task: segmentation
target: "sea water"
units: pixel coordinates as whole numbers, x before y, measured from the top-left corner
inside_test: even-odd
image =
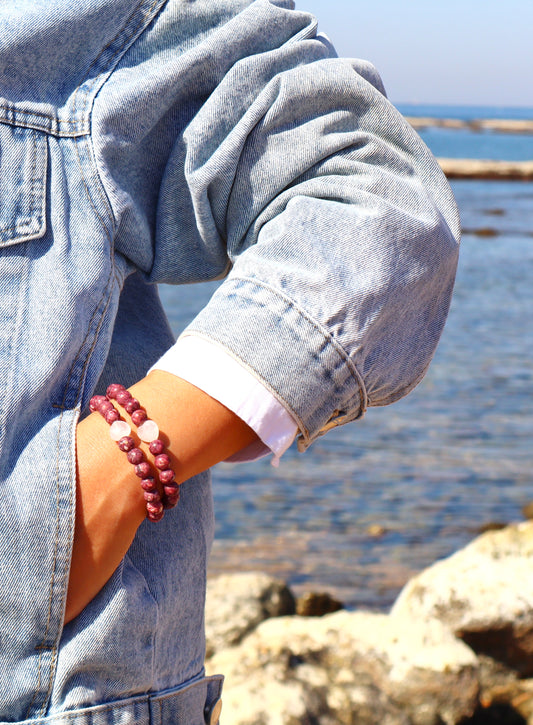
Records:
[[[460,209],[464,232],[455,292],[447,326],[427,376],[407,398],[389,407],[369,410],[364,418],[321,437],[304,455],[290,448],[277,470],[266,459],[250,464],[219,464],[213,475],[217,536],[211,559],[211,572],[263,570],[285,579],[297,590],[327,590],[350,606],[386,610],[408,577],[464,545],[486,525],[521,520],[523,506],[533,500],[533,323],[531,319],[533,271],[533,183],[458,181],[452,184]],[[432,128],[420,133],[433,151],[442,156],[533,160],[533,137]],[[174,329],[177,334],[207,301],[217,285],[209,284],[177,288],[162,287],[161,294]],[[463,118],[533,118],[533,110],[403,107],[405,114]]]

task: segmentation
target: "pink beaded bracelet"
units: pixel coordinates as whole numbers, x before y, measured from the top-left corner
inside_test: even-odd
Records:
[[[98,411],[110,426],[110,435],[121,450],[127,453],[128,461],[134,465],[135,473],[141,480],[148,517],[153,522],[161,520],[165,510],[174,507],[180,498],[180,486],[174,481],[175,473],[170,467],[170,458],[164,451],[164,444],[159,438],[159,429],[156,423],[148,418],[146,411],[124,386],[112,383],[107,389],[106,396],[93,396],[90,401],[90,411]],[[142,450],[135,445],[134,439],[130,436],[131,428],[121,417],[112,402],[113,398],[127,412],[137,429],[137,436],[144,442],[148,443],[150,452],[154,457],[154,465],[158,472],[158,477],[163,489],[163,497],[159,492],[150,463],[145,460]]]

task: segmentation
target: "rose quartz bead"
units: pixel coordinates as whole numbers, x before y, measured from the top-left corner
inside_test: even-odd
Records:
[[[145,442],[150,442],[158,438],[159,433],[159,429],[157,425],[154,421],[147,419],[142,424],[137,427],[137,433],[140,439]]]
[[[157,491],[157,486],[155,480],[152,476],[147,476],[146,478],[141,481],[141,486],[143,490],[152,492]]]
[[[124,409],[125,409],[127,413],[131,415],[132,413],[140,408],[140,404],[138,400],[132,397],[124,404]]]
[[[150,464],[146,461],[142,461],[135,465],[135,473],[139,478],[144,479],[150,474],[151,468]]]
[[[118,440],[117,444],[120,450],[124,452],[127,452],[131,450],[135,447],[135,443],[133,438],[129,436],[124,436]]]
[[[122,389],[117,392],[115,396],[117,403],[123,407],[130,399],[132,397],[130,393],[126,389]]]
[[[131,416],[132,421],[136,426],[140,426],[147,418],[147,416],[146,411],[145,411],[141,408],[139,408],[139,409],[133,412]]]
[[[162,470],[169,468],[170,463],[170,459],[168,455],[163,453],[164,454],[157,455],[154,460],[154,464],[157,469]]]
[[[117,442],[123,437],[128,437],[131,432],[131,427],[128,423],[124,421],[119,418],[119,419],[111,423],[109,429],[111,438]]]
[[[103,402],[106,400],[105,396],[97,395],[92,397],[89,403],[89,407],[92,412],[98,411],[101,404]]]
[[[166,469],[159,472],[159,479],[163,485],[171,483],[174,479],[175,478],[175,474],[173,470],[171,469]]]
[[[131,432],[131,427],[125,421],[117,420],[111,424],[109,431],[112,439],[118,442],[121,438],[129,436]]]
[[[123,385],[115,383],[114,383],[110,385],[109,385],[106,391],[106,394],[108,398],[115,399],[118,392],[125,389]]]
[[[159,455],[159,454],[163,453],[165,447],[162,441],[158,439],[157,439],[150,442],[149,447],[150,452],[155,456]]]
[[[104,418],[107,423],[111,425],[112,424],[120,419],[120,416],[118,412],[114,408],[109,410],[105,412]]]
[[[127,454],[128,461],[132,464],[135,465],[139,464],[144,458],[142,451],[138,448],[132,448]]]

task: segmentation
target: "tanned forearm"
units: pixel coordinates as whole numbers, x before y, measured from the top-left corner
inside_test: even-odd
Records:
[[[77,487],[75,532],[65,618],[66,623],[80,613],[112,575],[128,549],[146,512],[142,489],[130,463],[109,435],[109,426],[98,413],[92,413],[77,426]],[[165,372],[156,370],[129,389],[132,395],[138,399],[150,418],[157,422],[171,458],[171,468],[176,472],[176,481],[180,483],[244,448],[256,438],[256,434],[237,416],[207,394],[183,380]],[[144,451],[148,453],[148,444],[140,444]]]

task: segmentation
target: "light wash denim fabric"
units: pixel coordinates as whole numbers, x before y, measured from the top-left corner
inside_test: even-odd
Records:
[[[434,159],[385,97],[379,76],[368,63],[337,59],[329,41],[317,34],[316,20],[284,0],[5,0],[0,5],[0,430],[0,723],[200,725],[219,696],[220,681],[203,678],[203,609],[206,561],[214,532],[209,475],[184,483],[181,504],[156,526],[145,521],[125,559],[103,590],[75,620],[63,626],[73,530],[75,495],[74,429],[92,394],[112,380],[133,384],[173,342],[154,284],[227,278],[189,329],[225,347],[263,381],[299,422],[302,448],[330,428],[361,416],[369,405],[385,405],[407,393],[423,377],[446,319],[458,254],[459,222],[451,192]]]

